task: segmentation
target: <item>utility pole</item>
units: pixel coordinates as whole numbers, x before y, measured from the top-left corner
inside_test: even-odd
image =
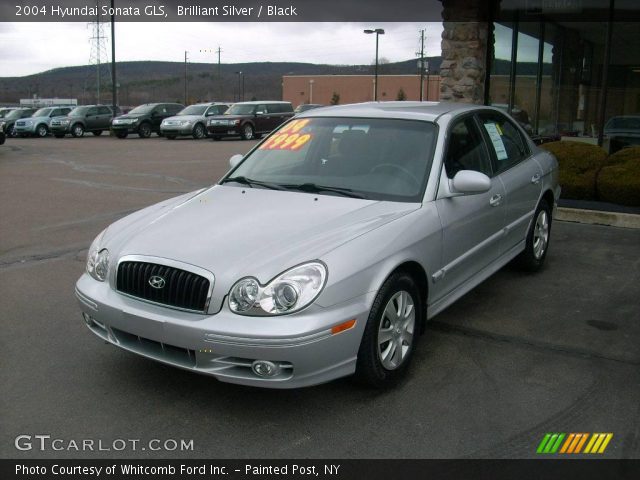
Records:
[[[188,51],[185,51],[184,54],[184,103],[186,107],[188,104],[188,88],[187,69],[188,55]]]
[[[217,50],[218,60],[218,71],[219,93],[219,101],[223,101],[223,85],[221,73],[221,54],[222,50],[220,46],[219,45]]]
[[[425,41],[424,35],[425,31],[423,28],[421,31],[421,43],[420,60],[419,64],[420,72],[420,101],[423,102],[423,96],[424,74],[424,39]]]
[[[115,16],[112,12],[111,19],[111,57],[112,95],[112,109],[113,117],[117,116],[116,115],[117,97],[117,87],[116,66],[115,43]],[[111,9],[114,13],[114,0],[111,0]]]

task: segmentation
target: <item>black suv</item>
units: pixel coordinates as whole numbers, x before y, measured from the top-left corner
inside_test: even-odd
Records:
[[[175,115],[185,107],[183,105],[175,103],[151,103],[140,105],[124,115],[114,118],[111,124],[111,129],[118,138],[126,138],[129,133],[136,133],[142,138],[148,138],[154,132],[161,136],[160,125],[164,119]]]
[[[283,101],[253,101],[233,104],[223,115],[212,117],[207,123],[208,132],[215,141],[227,136],[239,136],[245,140],[249,140],[271,132],[294,115],[292,103]]]
[[[14,128],[16,121],[25,118],[31,117],[36,110],[32,108],[17,108],[10,111],[4,118],[0,119],[0,128],[6,135],[11,137],[16,136],[17,133]]]
[[[88,105],[75,107],[66,117],[57,117],[51,120],[50,129],[53,135],[57,138],[61,138],[70,133],[74,137],[82,137],[85,132],[91,132],[96,136],[101,135],[104,130],[108,130],[113,115],[111,106],[99,105]],[[120,108],[116,106],[116,114],[120,114]]]

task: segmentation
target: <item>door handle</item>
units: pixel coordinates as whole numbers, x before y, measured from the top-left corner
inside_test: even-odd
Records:
[[[489,202],[491,206],[495,207],[500,205],[502,201],[502,196],[501,194],[497,194],[493,196],[492,196]]]
[[[531,179],[531,183],[536,184],[537,184],[540,182],[541,176],[539,173],[536,173]]]

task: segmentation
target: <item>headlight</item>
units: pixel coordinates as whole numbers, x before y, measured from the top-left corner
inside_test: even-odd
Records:
[[[61,120],[60,123],[62,125],[68,125],[70,122],[70,120],[66,119],[65,120]]]
[[[86,269],[88,274],[98,281],[104,282],[108,275],[109,263],[109,253],[107,249],[101,248],[100,243],[104,234],[104,230],[93,242],[88,252]]]
[[[180,120],[180,125],[184,126],[189,125],[193,122],[189,120],[182,120],[181,122]]]
[[[235,313],[254,316],[276,315],[295,312],[304,308],[314,301],[323,289],[327,276],[326,266],[319,262],[311,262],[293,268],[283,273],[263,287],[255,278],[247,277],[240,280],[233,286],[229,294],[229,307]]]
[[[30,121],[26,121],[26,126],[33,126],[33,121],[29,120]]]

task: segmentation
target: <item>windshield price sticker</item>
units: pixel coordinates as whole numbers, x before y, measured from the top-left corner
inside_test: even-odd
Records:
[[[504,144],[501,137],[502,133],[498,125],[494,123],[488,123],[483,125],[484,126],[490,138],[494,148],[498,160],[506,160],[508,157]]]
[[[261,150],[287,150],[294,151],[298,150],[309,141],[313,136],[309,134],[289,133],[279,133],[269,139],[258,148]]]

